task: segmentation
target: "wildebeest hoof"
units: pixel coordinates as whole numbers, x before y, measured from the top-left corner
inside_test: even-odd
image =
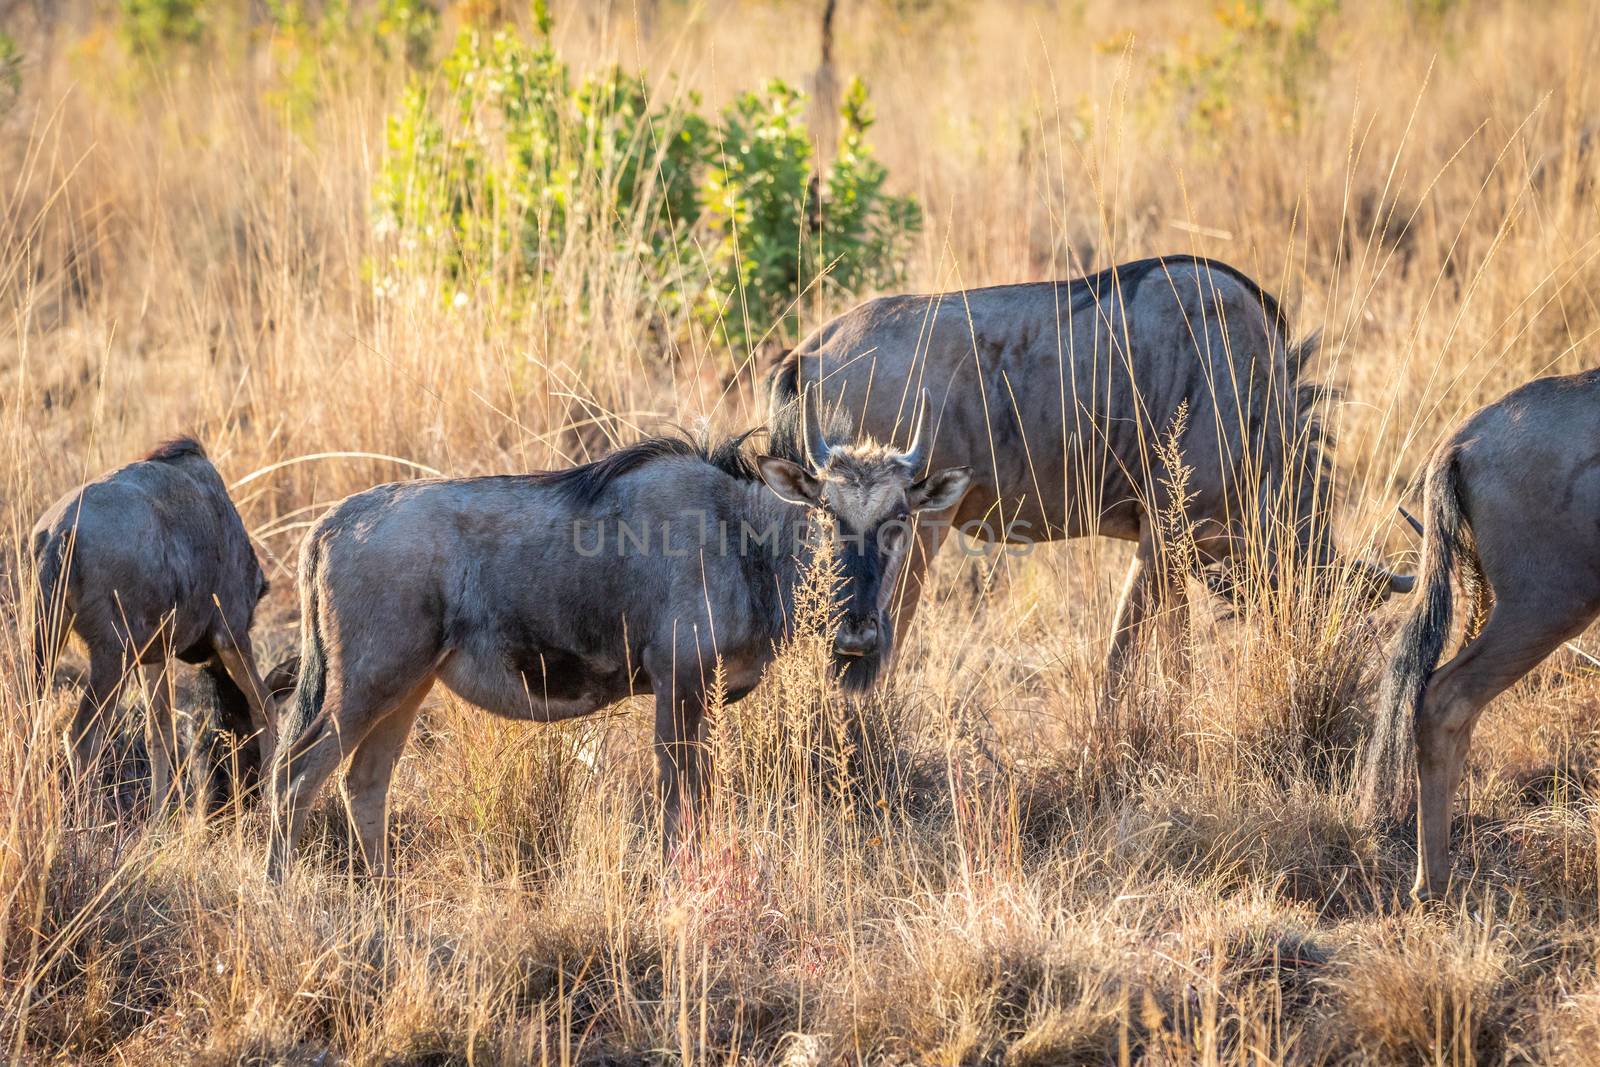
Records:
[[[1446,902],[1445,894],[1420,886],[1413,886],[1408,898],[1412,909],[1424,912],[1433,912],[1441,908]]]

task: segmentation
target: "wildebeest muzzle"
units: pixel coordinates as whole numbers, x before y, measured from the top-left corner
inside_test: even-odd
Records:
[[[851,615],[841,621],[834,640],[834,650],[837,655],[845,657],[871,656],[879,652],[881,628],[877,618],[870,616],[857,616]]]

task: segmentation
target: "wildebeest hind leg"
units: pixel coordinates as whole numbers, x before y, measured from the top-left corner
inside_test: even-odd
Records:
[[[119,649],[91,648],[88,680],[73,719],[68,740],[74,778],[84,781],[99,760],[103,743],[106,718],[114,714],[117,700],[126,679],[127,667]]]
[[[179,785],[182,774],[182,764],[176,715],[174,711],[166,662],[144,665],[146,696],[149,707],[146,719],[146,745],[151,775],[150,812],[152,816],[166,813],[173,809],[181,792]]]
[[[389,875],[387,841],[387,799],[394,769],[415,722],[422,702],[434,683],[431,677],[403,699],[398,706],[375,725],[354,752],[346,780],[350,821],[369,871],[381,878]]]
[[[282,880],[311,807],[334,771],[403,700],[433,675],[424,667],[421,680],[415,671],[400,675],[397,670],[386,679],[375,670],[355,681],[348,679],[343,664],[327,673],[327,690],[321,712],[310,728],[288,748],[274,770],[274,776],[290,775],[274,803],[274,833],[269,858],[269,878]]]
[[[259,746],[261,767],[271,767],[277,727],[275,705],[269,698],[269,690],[260,676],[249,635],[239,635],[236,641],[221,639],[214,642],[215,653],[234,682],[244,694],[249,705],[252,726]]]
[[[1525,605],[1503,601],[1495,605],[1481,634],[1430,676],[1414,725],[1417,750],[1419,867],[1413,895],[1426,900],[1443,891],[1449,874],[1449,840],[1453,801],[1462,775],[1472,732],[1484,707],[1562,644],[1587,626],[1594,616],[1586,610],[1562,611],[1547,604]]]

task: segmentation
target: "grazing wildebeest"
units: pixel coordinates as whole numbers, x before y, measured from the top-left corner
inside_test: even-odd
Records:
[[[101,747],[104,717],[110,714],[131,670],[143,667],[151,706],[146,730],[152,773],[152,811],[175,800],[174,768],[179,764],[178,733],[167,678],[170,656],[205,667],[210,678],[242,692],[248,705],[251,731],[269,748],[273,718],[248,635],[256,606],[268,583],[225,485],[198,442],[186,437],[164,443],[144,458],[70,491],[45,512],[32,530],[31,545],[38,581],[33,638],[36,679],[41,692],[49,680],[52,666],[70,633],[76,633],[88,648],[89,674],[68,738],[75,773],[82,776],[95,762]]]
[[[634,694],[655,694],[655,736],[667,842],[677,841],[702,792],[704,704],[719,660],[727,700],[737,700],[753,688],[791,625],[794,597],[813,549],[805,543],[820,510],[837,525],[840,580],[834,652],[847,688],[870,686],[894,638],[886,606],[911,537],[907,520],[921,508],[945,509],[965,491],[969,472],[948,468],[919,479],[925,461],[918,436],[906,454],[875,444],[830,444],[809,404],[807,415],[774,424],[766,454],[751,459],[740,435],[712,448],[669,437],[646,440],[570,470],[524,475],[394,483],[349,497],[318,522],[303,546],[298,579],[302,608],[302,670],[273,771],[272,875],[283,876],[311,801],[346,754],[353,757],[347,780],[350,812],[363,857],[373,872],[386,872],[386,799],[391,775],[422,701],[436,680],[472,704],[504,717],[549,722],[586,715]]]
[[[261,749],[254,727],[248,697],[232,680],[218,660],[213,659],[201,667],[212,689],[211,709],[217,730],[205,733],[206,748],[195,760],[197,771],[206,779],[200,788],[210,811],[220,811],[232,802],[249,803],[257,798],[265,769],[261,762]],[[266,695],[275,710],[294,692],[299,669],[299,655],[290,655],[270,669],[263,679]]]
[[[1290,554],[1324,574],[1338,563],[1326,516],[1331,462],[1316,406],[1324,391],[1304,379],[1315,339],[1294,344],[1278,302],[1242,273],[1222,263],[1181,255],[1141,260],[1071,281],[1011,285],[943,294],[887,296],[866,302],[812,331],[775,369],[770,383],[775,411],[814,383],[866,433],[887,441],[922,390],[933,396],[931,465],[973,467],[971,489],[950,513],[918,524],[919,549],[908,564],[898,623],[903,633],[917,604],[926,565],[951,525],[990,542],[1042,541],[1098,534],[1133,541],[1139,545],[1118,606],[1107,664],[1107,693],[1118,690],[1132,650],[1169,597],[1180,608],[1185,584],[1164,572],[1161,514],[1171,512],[1173,477],[1155,447],[1170,438],[1183,412],[1184,428],[1176,444],[1189,473],[1184,512],[1203,562],[1218,566],[1244,556],[1275,582]],[[1376,597],[1410,589],[1410,579],[1368,564],[1351,568]]]
[[[1414,896],[1423,900],[1443,892],[1448,878],[1451,811],[1475,723],[1486,705],[1566,641],[1583,631],[1600,613],[1600,369],[1533,381],[1477,412],[1430,457],[1423,478],[1425,504],[1420,598],[1399,636],[1381,698],[1379,723],[1366,754],[1367,800],[1402,818],[1415,785],[1419,860]],[[1459,574],[1470,601],[1464,643],[1453,659],[1437,667],[1452,627],[1452,574]]]

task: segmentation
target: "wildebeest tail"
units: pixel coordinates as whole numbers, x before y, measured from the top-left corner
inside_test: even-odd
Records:
[[[777,411],[798,398],[799,392],[798,376],[799,368],[796,350],[792,349],[782,353],[769,376],[769,396],[773,410]]]
[[[1369,815],[1397,821],[1407,818],[1413,803],[1415,759],[1413,725],[1429,679],[1441,658],[1451,626],[1453,611],[1452,577],[1459,567],[1469,585],[1480,585],[1478,561],[1461,501],[1457,452],[1448,448],[1435,456],[1424,479],[1425,513],[1419,596],[1398,637],[1380,693],[1378,713],[1363,761],[1363,803]]]
[[[65,641],[66,635],[65,609],[61,600],[62,546],[54,543],[47,533],[39,532],[32,546],[36,570],[36,586],[33,616],[33,668],[36,693],[43,693],[48,685],[53,662]]]
[[[294,756],[295,744],[312,727],[320,713],[325,699],[326,657],[321,637],[319,588],[323,548],[316,529],[307,540],[301,559],[298,577],[298,591],[302,610],[300,651],[298,659],[298,676],[294,692],[281,716],[277,750],[280,763]]]
[[[1322,340],[1320,331],[1313,331],[1311,334],[1297,341],[1290,343],[1286,354],[1291,380],[1300,381],[1311,366],[1320,350]]]

